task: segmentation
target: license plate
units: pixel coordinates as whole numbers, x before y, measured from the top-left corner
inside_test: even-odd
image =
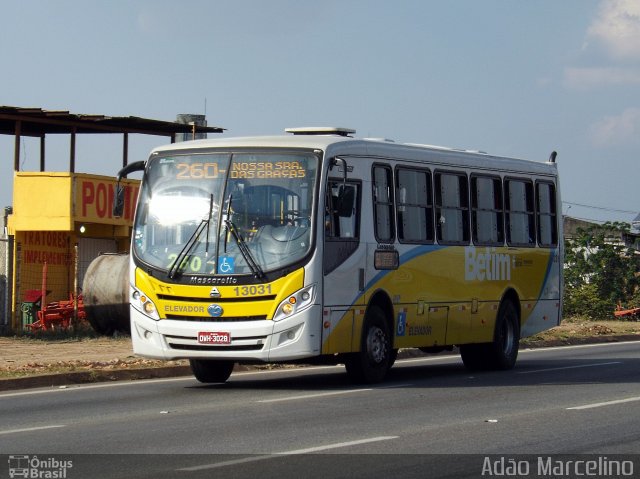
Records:
[[[226,332],[199,332],[197,337],[198,343],[203,344],[231,344],[231,337],[230,333]]]

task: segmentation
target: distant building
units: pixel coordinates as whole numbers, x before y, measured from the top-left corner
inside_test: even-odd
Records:
[[[640,214],[632,221],[630,231],[627,233],[621,233],[618,231],[611,231],[607,238],[608,241],[613,244],[618,244],[633,248],[640,253]],[[594,226],[601,226],[601,223],[591,222],[574,218],[567,216],[563,216],[564,234],[565,239],[575,238],[578,229],[581,228],[585,229]]]

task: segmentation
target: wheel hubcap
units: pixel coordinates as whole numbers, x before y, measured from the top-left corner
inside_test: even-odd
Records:
[[[372,328],[369,332],[367,339],[367,350],[372,361],[377,364],[382,363],[385,359],[387,354],[386,347],[386,336],[383,330],[379,328]]]

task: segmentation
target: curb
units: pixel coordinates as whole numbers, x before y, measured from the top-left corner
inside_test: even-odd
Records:
[[[39,375],[0,380],[0,392],[21,389],[26,389],[46,387],[56,387],[82,384],[128,380],[151,379],[187,376],[192,374],[191,370],[189,366],[173,366],[169,367],[164,367],[135,369],[103,370],[81,371],[46,375]]]

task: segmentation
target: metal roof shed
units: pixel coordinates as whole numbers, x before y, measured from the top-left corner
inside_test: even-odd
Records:
[[[118,133],[123,134],[123,152],[122,165],[126,166],[128,162],[128,137],[130,133],[138,134],[164,136],[169,137],[173,143],[177,133],[214,133],[221,133],[225,129],[220,127],[213,127],[155,120],[131,116],[127,117],[112,117],[103,115],[85,114],[74,114],[67,111],[45,110],[38,108],[29,108],[9,106],[0,106],[0,134],[15,135],[14,160],[14,171],[19,171],[20,159],[20,142],[22,136],[35,137],[40,137],[40,171],[45,171],[45,138],[47,134],[67,134],[71,135],[70,144],[69,173],[75,172],[75,142],[77,134],[89,134]]]

